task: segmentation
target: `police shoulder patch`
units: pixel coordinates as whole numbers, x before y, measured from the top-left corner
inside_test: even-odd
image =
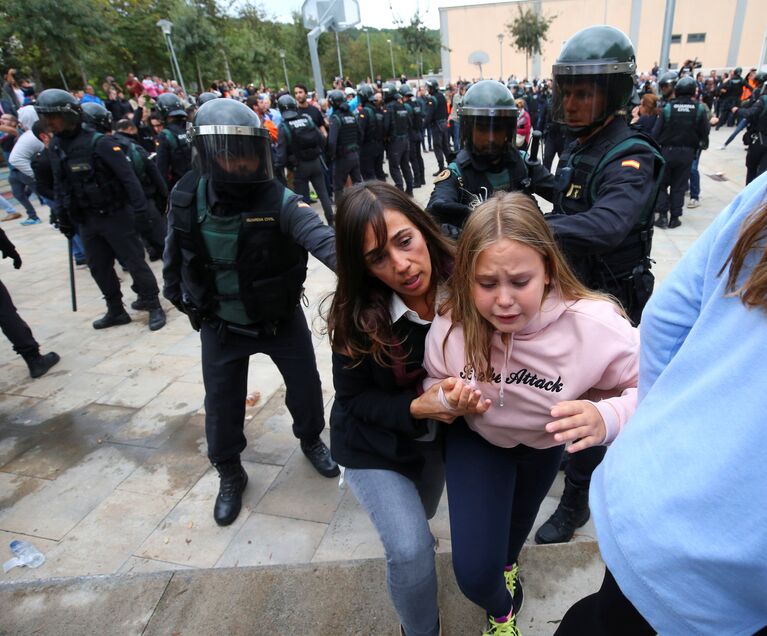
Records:
[[[631,167],[638,170],[640,169],[640,165],[639,161],[635,160],[625,160],[621,162],[621,166],[624,167]]]
[[[450,170],[450,169],[445,168],[447,169],[442,170],[434,179],[435,184],[439,182],[443,181],[449,178],[452,174]]]

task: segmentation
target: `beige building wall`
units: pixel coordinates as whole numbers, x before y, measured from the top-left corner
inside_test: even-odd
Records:
[[[525,77],[550,77],[551,69],[565,41],[578,30],[595,24],[611,24],[629,35],[634,31],[638,33],[636,44],[638,71],[648,71],[659,60],[666,1],[662,0],[536,0],[521,1],[440,8],[442,44],[450,50],[443,52],[443,76],[449,81],[480,78],[479,68],[467,61],[474,51],[484,51],[490,60],[481,68],[485,78],[505,78],[513,73],[519,80]],[[725,0],[715,3],[704,0],[677,0],[672,34],[681,36],[681,43],[671,43],[669,56],[672,66],[697,57],[706,69],[725,69],[734,66],[767,68],[767,0]],[[507,26],[518,14],[518,7],[535,9],[538,3],[542,16],[554,17],[536,70],[533,59],[526,62],[524,54],[512,48]],[[705,42],[687,42],[688,34],[705,33]],[[734,64],[728,63],[735,24]],[[632,15],[639,16],[638,22],[632,25]],[[500,47],[498,34],[504,34]]]

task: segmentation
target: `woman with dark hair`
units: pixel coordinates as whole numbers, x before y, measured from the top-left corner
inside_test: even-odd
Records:
[[[336,217],[337,288],[328,313],[328,330],[333,351],[333,377],[336,394],[331,413],[331,451],[334,459],[345,468],[344,478],[376,527],[386,552],[388,591],[406,636],[434,636],[440,633],[433,537],[427,521],[435,514],[444,486],[441,431],[437,421],[448,423],[467,413],[484,412],[487,407],[478,394],[457,378],[448,378],[422,393],[424,343],[440,291],[452,268],[453,248],[430,217],[404,193],[390,185],[375,181],[358,184],[348,189],[339,204]]]

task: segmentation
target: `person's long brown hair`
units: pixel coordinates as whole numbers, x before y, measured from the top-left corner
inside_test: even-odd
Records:
[[[458,244],[454,271],[449,280],[449,297],[440,308],[440,315],[450,311],[453,325],[460,323],[463,329],[466,362],[478,373],[490,374],[490,347],[494,328],[477,310],[473,295],[476,265],[480,254],[499,240],[510,239],[524,244],[533,249],[542,256],[550,282],[544,295],[544,301],[552,287],[563,301],[576,301],[584,298],[614,301],[611,297],[588,289],[575,276],[564,258],[548,225],[533,199],[523,193],[497,191],[491,198],[476,208],[466,221]]]
[[[726,288],[729,294],[739,297],[744,305],[750,308],[760,308],[767,311],[767,202],[745,220],[735,244],[726,261],[720,270],[719,275],[723,274],[729,265]],[[753,250],[759,254],[757,260],[746,280],[741,285],[737,281],[748,256]]]
[[[376,363],[385,366],[391,364],[393,348],[399,345],[393,334],[389,308],[392,290],[369,273],[363,252],[365,237],[368,227],[372,227],[378,247],[385,245],[388,239],[384,210],[394,210],[406,216],[423,235],[429,250],[432,267],[432,289],[446,280],[452,267],[454,247],[441,233],[433,219],[410,198],[397,188],[382,182],[373,181],[357,184],[346,190],[338,205],[336,217],[336,260],[337,286],[327,316],[327,330],[333,350],[351,357],[356,365],[366,356],[372,356]]]

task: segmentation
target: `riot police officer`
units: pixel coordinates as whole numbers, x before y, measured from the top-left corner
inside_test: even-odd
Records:
[[[675,228],[681,225],[680,219],[684,201],[684,193],[690,177],[690,171],[699,151],[708,147],[710,125],[704,106],[693,99],[697,88],[695,80],[690,75],[678,79],[675,88],[675,98],[664,106],[653,130],[653,136],[661,146],[665,167],[656,206],[658,217],[655,222],[655,226],[661,228]]]
[[[659,101],[659,107],[661,108],[671,101],[674,96],[674,90],[676,83],[678,80],[678,75],[677,71],[669,70],[660,76],[658,80],[658,84],[660,92]]]
[[[286,94],[278,98],[277,104],[283,119],[278,128],[278,138],[275,168],[279,170],[286,166],[291,166],[294,171],[293,182],[295,191],[308,203],[310,181],[321,203],[328,225],[332,227],[334,219],[332,205],[327,191],[321,158],[325,147],[325,138],[310,118],[299,114],[297,101],[290,95]]]
[[[384,151],[383,139],[384,135],[384,128],[383,124],[384,114],[382,110],[375,108],[373,101],[374,90],[369,84],[361,84],[358,89],[357,94],[362,107],[358,116],[362,133],[360,157],[360,170],[362,179],[367,181],[377,179],[385,182],[385,177],[382,166]]]
[[[396,187],[401,190],[405,190],[407,194],[413,196],[413,175],[410,167],[409,150],[409,136],[411,125],[408,110],[397,100],[401,97],[395,84],[386,82],[381,89],[384,96],[384,125],[385,145],[389,163],[389,170]]]
[[[67,92],[59,89],[47,89],[40,94],[35,109],[55,136],[50,145],[54,180],[56,217],[61,231],[70,239],[74,234],[76,224],[86,252],[88,266],[106,301],[108,313],[92,323],[95,330],[129,323],[132,319],[124,309],[119,281],[114,270],[115,257],[128,270],[133,280],[132,288],[137,292],[140,309],[149,310],[149,328],[154,331],[164,327],[166,319],[158,299],[159,290],[153,273],[145,261],[143,247],[135,230],[136,218],[146,214],[146,198],[126,156],[110,136],[82,129],[82,110],[75,98]]]
[[[190,169],[192,156],[191,148],[186,132],[187,114],[181,101],[177,96],[171,93],[164,93],[157,98],[156,109],[164,124],[163,128],[158,137],[159,142],[156,159],[158,167],[170,190],[181,177]]]
[[[330,129],[328,137],[327,152],[328,158],[333,164],[333,175],[334,197],[337,204],[348,176],[354,184],[361,181],[359,148],[361,135],[356,116],[351,113],[343,91],[339,90],[333,90],[328,93],[328,99],[334,111],[330,118]]]
[[[429,95],[427,103],[426,124],[431,130],[433,144],[433,148],[438,165],[438,171],[432,176],[437,176],[444,170],[445,166],[446,157],[449,150],[449,141],[447,120],[448,116],[446,99],[440,90],[437,80],[430,79],[425,81]]]
[[[504,85],[493,80],[481,80],[470,87],[463,97],[459,123],[462,148],[453,162],[436,177],[427,209],[451,236],[457,235],[474,206],[490,197],[495,190],[534,192],[550,200],[554,195],[553,176],[537,162],[527,164],[525,154],[515,148],[515,143],[518,111],[510,92]]]
[[[123,135],[112,135],[112,139],[118,144],[128,158],[146,197],[146,214],[136,215],[136,229],[147,247],[147,253],[151,261],[160,260],[163,251],[165,231],[162,218],[158,211],[153,198],[158,186],[151,180],[149,173],[157,181],[166,198],[167,189],[156,166],[149,158],[148,153]],[[94,102],[82,103],[83,128],[87,131],[110,135],[112,131],[112,113],[103,106]],[[132,309],[141,309],[142,302],[136,301],[132,304]]]
[[[765,82],[767,78],[767,72],[761,71],[755,75],[756,87],[752,95],[750,106],[742,108],[733,107],[733,112],[739,116],[747,119],[748,125],[746,134],[749,142],[746,157],[746,185],[767,170],[767,96],[765,92]]]
[[[566,42],[553,68],[553,119],[563,124],[575,139],[566,149],[558,164],[554,213],[546,216],[551,229],[578,277],[590,288],[609,293],[618,299],[634,323],[638,323],[642,310],[653,288],[650,256],[652,232],[652,216],[664,159],[654,141],[628,126],[622,114],[631,96],[636,63],[633,45],[623,32],[611,26],[593,26],[579,31]],[[565,474],[565,490],[557,510],[537,531],[534,539],[539,543],[569,542],[575,530],[588,520],[588,489],[592,472],[604,455],[604,447],[594,447],[571,455]]]
[[[274,178],[269,135],[254,112],[238,100],[218,99],[205,103],[198,111],[190,133],[196,153],[195,167],[179,181],[170,195],[167,238],[164,259],[164,296],[188,316],[193,327],[200,332],[205,400],[208,457],[220,475],[220,487],[214,508],[214,520],[220,525],[230,525],[240,513],[243,491],[249,479],[239,458],[247,443],[243,433],[249,357],[257,353],[267,354],[277,366],[286,384],[286,405],[293,419],[293,432],[301,441],[301,449],[317,470],[327,478],[340,472],[319,436],[324,427],[323,400],[310,331],[300,303],[307,270],[308,250],[332,270],[335,266],[334,232],[322,223],[312,208]]]
[[[403,100],[403,104],[410,116],[410,121],[411,125],[409,133],[409,156],[413,174],[414,187],[418,188],[426,184],[425,179],[425,168],[423,158],[421,154],[421,146],[423,139],[423,133],[424,120],[423,111],[419,102],[415,99],[414,94],[411,88],[408,84],[403,84],[399,90]]]
[[[744,82],[742,78],[742,68],[738,67],[734,69],[733,73],[723,84],[720,90],[720,118],[716,125],[718,131],[725,122],[728,126],[732,126],[733,116],[731,110],[739,104]]]

